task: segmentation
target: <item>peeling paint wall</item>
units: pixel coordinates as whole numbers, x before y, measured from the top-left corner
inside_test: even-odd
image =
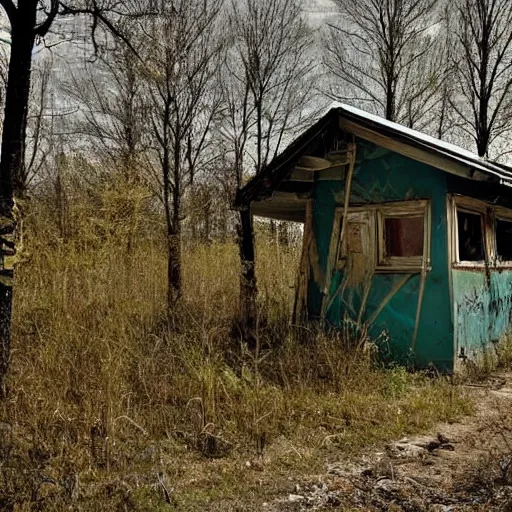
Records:
[[[412,354],[411,347],[415,327],[420,285],[420,274],[389,273],[373,275],[368,289],[362,284],[345,287],[342,295],[332,300],[343,278],[343,272],[335,271],[330,282],[327,302],[331,302],[325,317],[333,325],[339,325],[347,314],[355,323],[360,315],[363,322],[372,320],[370,336],[381,344],[383,350],[389,350],[389,357],[404,362],[413,360],[422,367],[432,362],[440,369],[451,369],[453,365],[453,332],[450,308],[446,214],[446,173],[365,141],[357,140],[357,156],[350,201],[351,205],[415,199],[430,199],[432,205],[431,268],[426,277],[422,309],[416,345]],[[327,268],[335,208],[343,205],[344,185],[342,181],[317,181],[314,187],[313,223],[319,256],[319,263],[323,271]],[[322,284],[312,280],[309,287],[308,298],[310,316],[320,316],[322,300]],[[366,298],[366,305],[361,311]]]
[[[512,309],[512,270],[494,270],[480,271],[458,270],[453,269],[453,276],[455,340],[456,355],[463,354],[471,358],[477,357],[489,343],[498,342],[503,334],[508,330],[510,322]]]
[[[489,267],[485,269],[452,269],[452,277],[454,312],[454,346],[455,358],[463,352],[467,357],[474,358],[487,347],[492,349],[492,344],[498,341],[509,329],[512,316],[512,270]],[[447,176],[448,191],[477,199],[483,200],[490,204],[512,208],[512,201],[503,193],[503,188],[484,183],[480,183],[453,176]]]

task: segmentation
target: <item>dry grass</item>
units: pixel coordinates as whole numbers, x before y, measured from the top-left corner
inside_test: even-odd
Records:
[[[348,341],[316,331],[288,327],[299,247],[281,245],[261,235],[257,244],[258,277],[261,294],[261,328],[255,333],[257,348],[246,346],[231,330],[237,302],[238,258],[233,242],[184,248],[184,302],[168,322],[165,313],[165,256],[158,219],[142,190],[127,191],[108,188],[89,198],[85,193],[69,199],[62,217],[56,219],[52,201],[33,200],[27,222],[27,236],[17,277],[13,349],[8,399],[0,405],[0,480],[0,510],[169,510],[179,504],[180,510],[235,509],[237,502],[246,511],[251,503],[259,511],[261,502],[289,486],[288,477],[322,470],[323,460],[348,454],[387,439],[424,429],[441,420],[450,420],[470,410],[468,405],[448,380],[409,374],[403,368],[377,369],[368,346],[349,347]]]

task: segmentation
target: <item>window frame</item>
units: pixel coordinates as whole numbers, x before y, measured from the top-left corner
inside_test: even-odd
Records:
[[[347,239],[345,239],[342,245],[341,236],[342,222],[344,210],[343,206],[336,206],[335,210],[333,228],[329,252],[330,256],[330,262],[329,266],[334,269],[340,271],[344,269],[348,260]],[[368,205],[364,206],[352,206],[348,208],[347,215],[349,216],[358,214],[362,216],[369,215],[369,229],[375,231],[375,210],[374,205]],[[351,220],[347,220],[347,228],[350,221]]]
[[[507,268],[512,268],[512,260],[498,260],[497,239],[497,228],[496,230],[498,220],[504,221],[512,223],[512,210],[500,206],[496,206],[492,208],[493,214],[492,224],[493,234],[494,256],[494,263],[496,267]]]
[[[488,215],[488,205],[483,201],[464,196],[454,195],[452,199],[453,236],[452,237],[452,263],[454,268],[484,268],[489,264],[492,259],[492,252],[489,240],[488,224],[486,220]],[[459,251],[459,236],[458,211],[480,216],[481,220],[482,238],[484,254],[484,261],[478,261],[460,260]]]
[[[374,259],[374,273],[417,273],[431,270],[431,201],[426,199],[416,200],[400,201],[361,205],[355,205],[348,208],[347,214],[368,214],[370,218],[370,227],[374,233],[374,253],[368,256]],[[384,226],[385,218],[414,217],[423,216],[424,226],[423,252],[422,256],[385,257],[385,235]],[[344,206],[336,205],[330,249],[329,268],[340,271],[345,269],[349,255],[347,253],[347,241],[341,242],[341,228]]]
[[[482,200],[456,194],[449,194],[451,222],[448,223],[451,230],[451,255],[450,260],[452,268],[459,269],[469,269],[482,270],[488,268],[512,268],[512,260],[507,260],[499,261],[497,252],[496,221],[501,220],[512,222],[512,210],[501,206],[497,206],[486,202]],[[458,223],[457,210],[480,214],[482,218],[482,229],[484,245],[485,260],[482,262],[460,261],[459,256]]]
[[[393,203],[387,203],[377,206],[377,262],[376,271],[381,272],[414,271],[418,272],[430,268],[431,221],[430,208],[430,201],[426,200],[412,200]],[[419,256],[386,256],[385,222],[386,218],[406,218],[419,217],[423,217],[423,254]]]

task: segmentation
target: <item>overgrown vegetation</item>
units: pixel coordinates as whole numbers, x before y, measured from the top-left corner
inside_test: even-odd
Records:
[[[0,404],[2,465],[0,471],[0,509],[5,510],[169,510],[179,505],[180,510],[227,509],[245,501],[259,511],[262,501],[289,485],[287,477],[322,469],[325,459],[344,457],[376,442],[426,428],[441,420],[452,420],[470,407],[447,379],[433,379],[398,368],[383,370],[377,366],[371,344],[322,334],[318,329],[288,326],[300,243],[279,241],[263,224],[257,232],[257,269],[260,286],[259,323],[246,344],[232,327],[237,305],[239,266],[236,244],[230,241],[184,246],[184,297],[179,309],[167,321],[165,228],[143,187],[102,180],[86,186],[75,183],[57,191],[45,191],[27,206],[26,235],[20,255],[15,302],[13,349],[7,399]]]

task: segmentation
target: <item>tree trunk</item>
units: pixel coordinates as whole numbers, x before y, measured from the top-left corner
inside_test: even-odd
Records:
[[[181,230],[179,224],[168,233],[168,264],[167,268],[168,288],[168,308],[170,312],[181,296],[182,287],[181,270]]]
[[[257,286],[255,272],[255,262],[254,237],[252,217],[249,209],[244,209],[240,211],[240,223],[238,227],[238,240],[241,264],[240,299],[240,314],[243,330],[252,328],[255,324],[256,320],[256,306]]]
[[[7,83],[0,166],[0,241],[1,245],[0,278],[0,394],[4,392],[4,378],[9,366],[11,343],[12,284],[13,274],[12,265],[7,263],[6,256],[12,256],[14,249],[15,232],[16,226],[13,209],[14,203],[14,194],[20,194],[23,190],[24,150],[30,82],[31,65],[34,40],[34,30],[36,9],[30,6],[23,8],[19,7],[12,27],[11,50]]]
[[[181,265],[181,193],[180,154],[179,147],[174,149],[174,162],[173,175],[174,181],[172,191],[172,219],[168,233],[168,306],[170,311],[176,303],[181,298],[182,290]]]

